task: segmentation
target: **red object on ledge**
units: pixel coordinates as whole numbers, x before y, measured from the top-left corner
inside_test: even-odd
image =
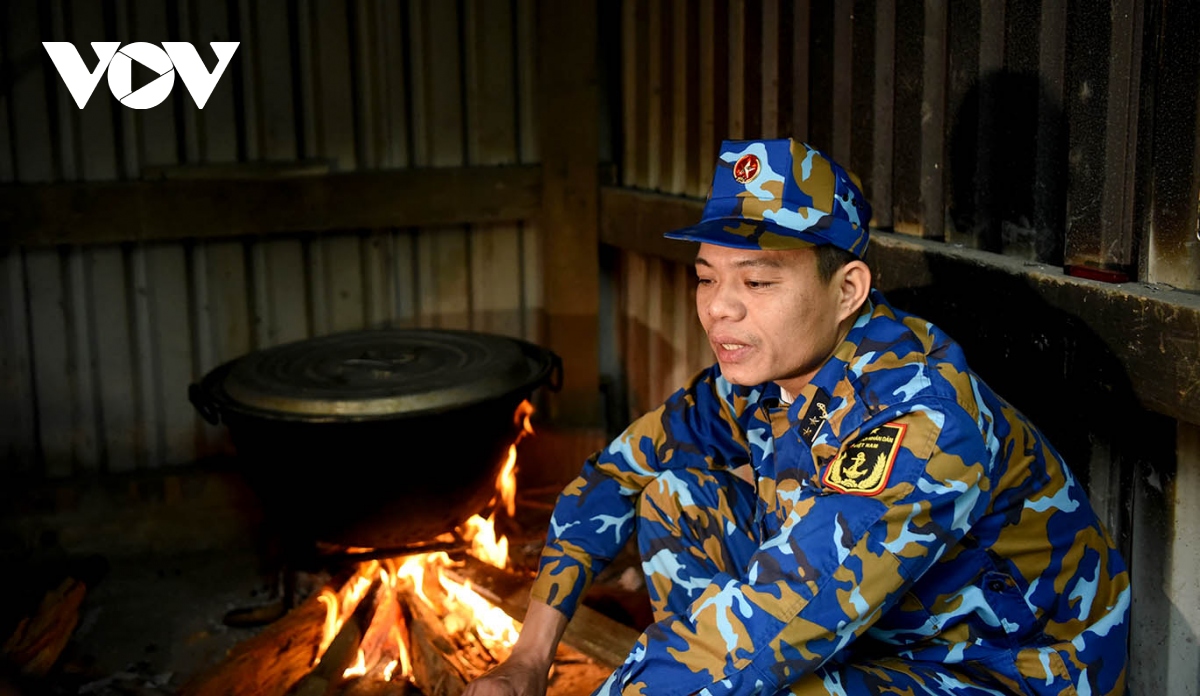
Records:
[[[1128,271],[1112,269],[1099,269],[1086,266],[1069,264],[1064,267],[1064,272],[1070,276],[1079,277],[1109,283],[1123,283],[1128,282],[1132,279]]]

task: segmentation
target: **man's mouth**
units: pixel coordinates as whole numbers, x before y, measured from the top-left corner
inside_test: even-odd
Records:
[[[747,358],[753,347],[753,345],[725,339],[727,340],[717,340],[712,342],[713,347],[719,361],[726,363],[735,363]]]

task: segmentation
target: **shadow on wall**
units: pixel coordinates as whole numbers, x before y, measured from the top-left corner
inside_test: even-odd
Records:
[[[1061,104],[1047,91],[1038,73],[1001,71],[985,74],[968,89],[957,108],[948,144],[949,162],[951,241],[962,241],[970,246],[1061,266],[1064,246],[1068,134]]]

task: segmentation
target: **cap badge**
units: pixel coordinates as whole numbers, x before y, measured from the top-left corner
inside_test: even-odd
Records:
[[[756,178],[760,171],[761,165],[759,158],[753,154],[745,154],[737,160],[733,168],[733,176],[736,181],[741,184],[747,184]]]

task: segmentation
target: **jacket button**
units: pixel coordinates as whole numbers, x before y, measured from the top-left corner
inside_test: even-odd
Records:
[[[1001,580],[991,580],[988,586],[991,591],[996,592],[1001,592],[1005,590],[1006,586],[1005,581]]]

